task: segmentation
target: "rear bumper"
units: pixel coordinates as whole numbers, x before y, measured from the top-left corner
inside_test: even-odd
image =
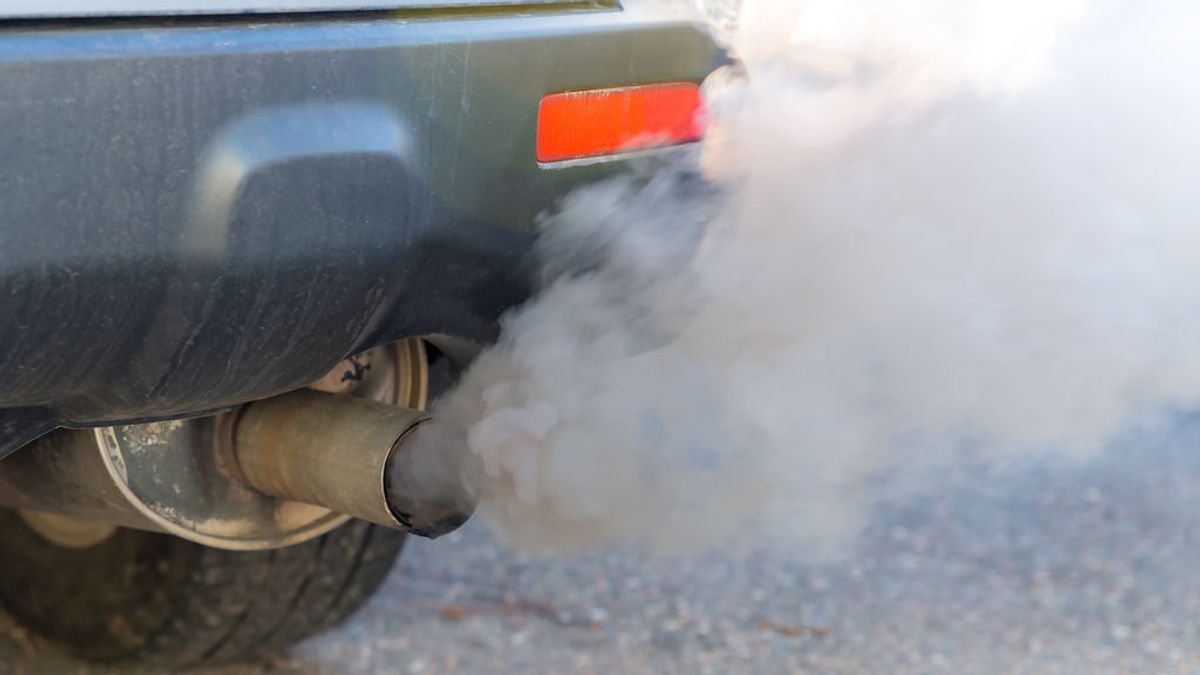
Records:
[[[615,6],[615,0],[107,0],[100,2],[93,0],[5,0],[0,6],[0,19],[31,19],[127,17],[167,17],[258,14],[263,15],[306,12],[445,9],[511,7],[517,5],[531,6],[568,3]]]
[[[379,14],[254,23],[221,21],[169,26],[90,24],[52,28],[28,24],[0,30],[0,345],[0,453],[55,425],[87,425],[197,413],[268,395],[314,380],[346,354],[400,337],[438,333],[487,340],[499,314],[529,292],[521,255],[529,245],[534,217],[568,189],[614,170],[614,163],[541,169],[534,158],[536,111],[541,96],[558,91],[666,81],[701,81],[723,58],[707,35],[690,24],[643,20],[619,11],[545,11],[518,15]]]

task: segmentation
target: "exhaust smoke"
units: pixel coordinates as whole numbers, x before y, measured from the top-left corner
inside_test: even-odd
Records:
[[[481,512],[507,541],[528,551],[554,553],[619,543],[663,552],[693,549],[745,531],[778,538],[814,555],[839,554],[878,505],[936,484],[957,463],[1047,456],[1086,457],[1119,432],[1155,421],[1164,411],[1195,406],[1200,392],[1200,168],[1199,13],[1187,2],[1132,3],[1109,0],[744,0],[732,40],[746,76],[719,75],[709,83],[713,132],[702,147],[571,195],[542,224],[543,289],[533,301],[504,318],[501,342],[482,355],[413,441],[472,450],[487,475]]]

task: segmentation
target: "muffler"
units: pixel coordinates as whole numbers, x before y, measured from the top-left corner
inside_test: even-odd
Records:
[[[362,399],[309,390],[302,390],[246,405],[235,423],[231,459],[239,478],[254,489],[272,496],[316,505],[385,526],[403,529],[432,539],[459,528],[471,515],[477,503],[479,470],[466,454],[456,457],[441,455],[431,445],[412,441],[420,425],[429,419],[427,413]]]
[[[428,417],[424,411],[426,357],[418,339],[379,348],[373,353],[350,360],[319,384],[324,391],[306,389],[251,403],[218,416],[81,430],[57,430],[0,461],[0,506],[20,509],[36,530],[50,513],[54,522],[75,519],[79,525],[102,523],[167,532],[207,546],[239,550],[267,549],[301,542],[328,532],[352,517],[434,538],[463,525],[476,507],[481,469],[470,452],[442,450],[446,445],[419,441]]]

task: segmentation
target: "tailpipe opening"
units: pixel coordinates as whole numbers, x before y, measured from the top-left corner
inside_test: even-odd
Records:
[[[449,451],[439,444],[419,442],[420,427],[430,419],[427,413],[369,400],[311,390],[302,390],[245,405],[236,423],[232,453],[233,470],[244,483],[268,495],[315,505],[425,537],[436,538],[457,529],[468,520],[478,503],[482,473],[480,463],[464,446],[460,452]]]

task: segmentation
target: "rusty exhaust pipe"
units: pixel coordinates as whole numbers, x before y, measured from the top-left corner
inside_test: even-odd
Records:
[[[268,495],[315,505],[432,539],[452,531],[467,521],[478,502],[480,467],[465,449],[457,456],[447,456],[429,444],[409,442],[417,428],[429,418],[427,413],[363,399],[308,390],[302,390],[245,405],[236,423],[231,461],[242,482]]]

